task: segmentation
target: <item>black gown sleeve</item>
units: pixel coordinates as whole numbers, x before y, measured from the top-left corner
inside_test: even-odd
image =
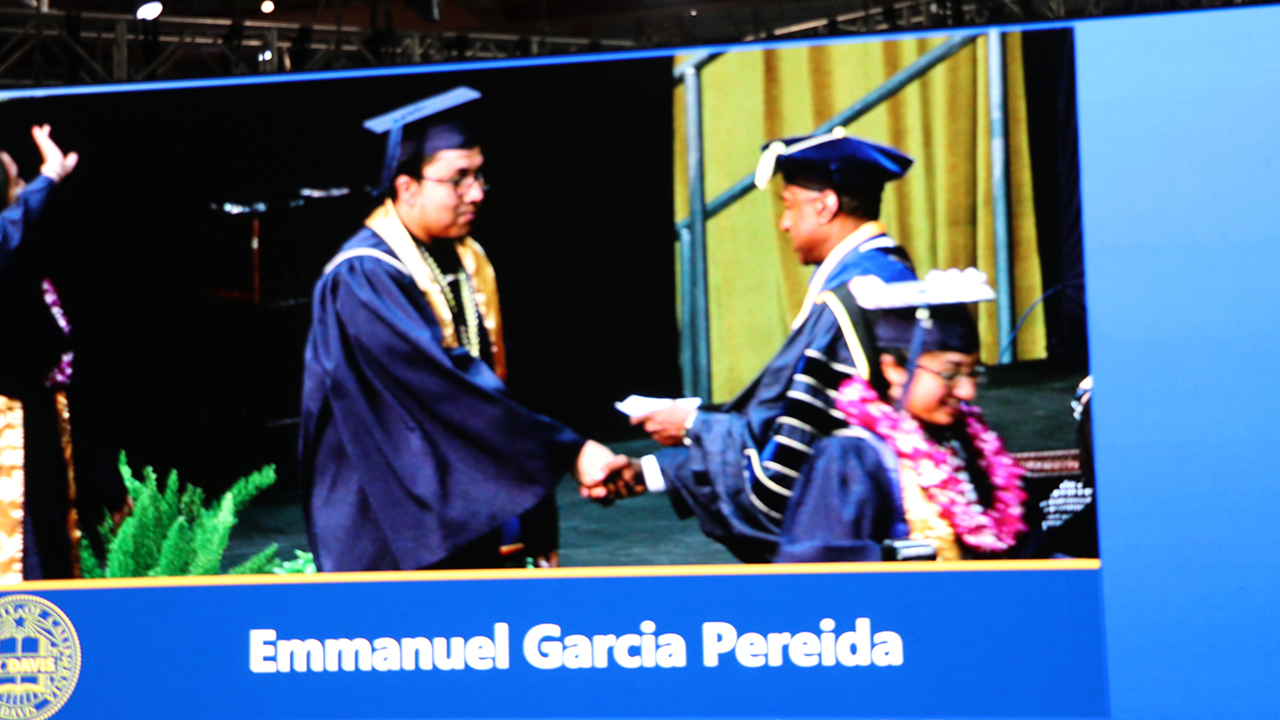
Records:
[[[369,565],[410,569],[431,565],[461,546],[531,508],[548,494],[572,466],[585,440],[560,423],[521,407],[506,396],[503,384],[484,363],[462,351],[442,348],[439,327],[425,299],[409,279],[390,265],[371,257],[344,261],[318,285],[314,303],[313,326],[307,346],[300,470],[305,485],[310,480],[312,533],[325,569],[361,569]],[[395,560],[369,557],[389,551]]]
[[[773,562],[806,562],[879,561],[881,557],[881,542],[899,533],[902,515],[896,489],[896,477],[887,470],[882,454],[871,437],[833,437],[823,438],[816,443],[814,457],[794,487],[779,539],[779,548]]]

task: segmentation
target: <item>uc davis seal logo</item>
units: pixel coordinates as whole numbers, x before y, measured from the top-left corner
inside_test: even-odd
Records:
[[[71,695],[79,676],[81,661],[81,648],[76,632],[67,617],[58,607],[39,597],[14,593],[0,598],[0,719],[44,720],[59,710]]]

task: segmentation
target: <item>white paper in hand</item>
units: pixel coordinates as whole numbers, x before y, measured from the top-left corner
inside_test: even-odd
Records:
[[[645,415],[666,408],[674,403],[688,409],[697,409],[701,403],[701,398],[689,397],[676,399],[668,398],[659,398],[631,395],[622,401],[614,403],[616,409],[632,418]]]

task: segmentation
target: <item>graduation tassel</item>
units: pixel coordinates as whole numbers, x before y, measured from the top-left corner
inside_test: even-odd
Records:
[[[388,130],[387,148],[379,184],[374,194],[379,195],[390,193],[396,170],[401,149],[403,125],[395,125]]]
[[[922,306],[916,310],[916,323],[913,332],[907,360],[907,380],[900,397],[895,401],[895,409],[901,410],[904,405],[912,384],[917,363],[922,350],[926,332],[932,328],[933,323],[928,305]]]

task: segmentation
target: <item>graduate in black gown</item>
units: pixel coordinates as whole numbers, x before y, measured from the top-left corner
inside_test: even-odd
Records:
[[[480,146],[456,106],[480,97],[471,88],[458,88],[369,121],[365,127],[390,134],[384,183],[388,197],[328,264],[314,291],[312,325],[306,348],[300,447],[300,478],[306,498],[309,538],[321,571],[523,566],[527,561],[556,564],[554,488],[570,471],[584,486],[584,495],[602,494],[601,480],[628,461],[551,419],[525,409],[507,397],[501,319],[494,269],[468,232],[487,190]]]

